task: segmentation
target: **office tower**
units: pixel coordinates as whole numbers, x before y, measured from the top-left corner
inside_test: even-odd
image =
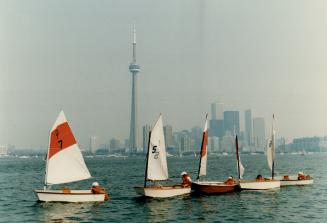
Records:
[[[167,148],[172,147],[173,147],[173,133],[172,126],[168,125],[164,126],[164,132],[165,144]]]
[[[231,135],[235,135],[235,134],[239,135],[240,131],[239,113],[239,111],[225,111],[224,114],[224,127],[225,135],[228,131]]]
[[[96,151],[97,150],[98,150],[100,146],[99,139],[97,136],[94,136],[90,137],[90,142],[89,146],[90,152],[95,153]]]
[[[213,120],[218,119],[222,120],[224,117],[223,113],[224,111],[223,107],[223,103],[219,102],[215,102],[211,104],[211,119]]]
[[[208,140],[208,148],[209,152],[219,152],[219,138],[215,136],[211,136],[213,137],[209,137]]]
[[[110,151],[119,150],[121,148],[121,144],[119,139],[116,139],[114,138],[110,140],[109,145]]]
[[[253,141],[255,148],[256,146],[256,151],[263,152],[264,150],[266,140],[265,139],[265,122],[264,118],[253,118]]]
[[[251,109],[247,109],[249,110],[245,110],[245,117],[244,115],[245,120],[244,125],[245,123],[244,140],[246,144],[246,145],[250,146],[252,145],[253,133],[253,128],[252,113]]]

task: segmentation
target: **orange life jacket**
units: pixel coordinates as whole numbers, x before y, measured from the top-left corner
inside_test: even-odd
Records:
[[[233,185],[234,184],[234,180],[232,179],[227,179],[224,183],[227,185]]]
[[[103,187],[99,186],[95,186],[91,188],[92,193],[97,194],[105,194],[105,200],[108,200],[109,199],[109,195],[108,195]]]
[[[189,176],[187,175],[183,175],[182,178],[182,186],[189,186],[190,184]]]

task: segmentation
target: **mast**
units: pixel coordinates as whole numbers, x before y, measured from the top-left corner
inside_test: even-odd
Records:
[[[274,179],[274,168],[275,152],[275,139],[274,124],[274,114],[273,114],[272,129],[272,140],[271,138],[272,142],[272,179]]]
[[[146,158],[146,162],[145,175],[144,183],[144,187],[146,187],[147,177],[148,162],[149,156],[150,141],[151,137],[151,131],[149,131],[148,147],[148,149]]]
[[[238,175],[238,179],[240,182],[240,165],[239,158],[238,143],[238,139],[237,134],[235,139],[236,153],[237,161]]]
[[[46,161],[45,159],[46,165],[45,171],[44,186],[44,191],[48,185],[47,186],[47,181],[48,165],[49,153],[50,147],[50,143],[51,131],[49,131],[49,135],[48,146],[48,150],[46,156]]]

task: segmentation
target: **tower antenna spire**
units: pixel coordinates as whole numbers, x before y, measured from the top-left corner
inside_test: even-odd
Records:
[[[134,22],[133,29],[133,63],[136,63],[136,26]]]

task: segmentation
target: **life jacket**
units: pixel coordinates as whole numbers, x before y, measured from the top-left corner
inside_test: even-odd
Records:
[[[105,200],[108,200],[109,198],[109,196],[104,188],[100,186],[95,186],[91,188],[92,193],[95,194],[105,194]]]
[[[299,174],[298,176],[298,180],[305,180],[306,179],[305,175],[303,175]]]
[[[65,186],[62,190],[64,194],[71,193],[71,192],[70,188],[66,187]]]
[[[182,186],[186,186],[185,187],[190,185],[190,180],[188,175],[183,175],[182,178]]]
[[[224,183],[227,185],[234,185],[235,181],[234,183],[234,179],[227,179]]]

